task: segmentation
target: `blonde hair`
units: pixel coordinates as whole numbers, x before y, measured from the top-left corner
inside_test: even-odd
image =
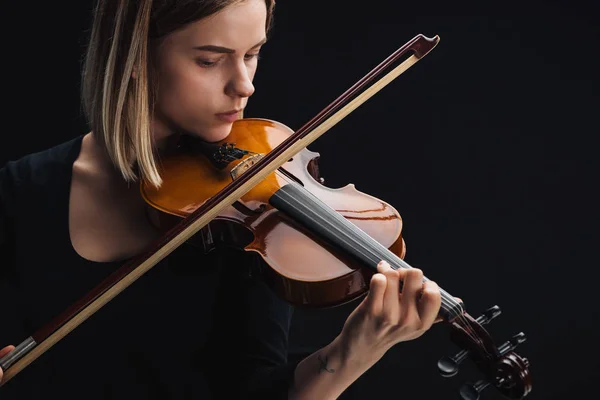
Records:
[[[115,166],[127,181],[141,179],[158,188],[162,182],[157,166],[151,124],[156,87],[151,60],[152,49],[163,37],[187,24],[206,17],[242,0],[98,0],[93,11],[93,21],[82,73],[82,103],[87,121],[95,138],[105,149]],[[271,29],[275,0],[265,0],[267,11],[267,34]],[[135,80],[132,76],[135,70]]]

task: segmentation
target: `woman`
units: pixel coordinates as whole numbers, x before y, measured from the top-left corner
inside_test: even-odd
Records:
[[[3,314],[0,344],[19,342],[54,317],[128,259],[145,249],[160,233],[149,223],[136,182],[141,178],[158,187],[162,184],[156,164],[169,141],[183,133],[211,143],[225,138],[254,91],[253,80],[261,47],[265,43],[273,18],[274,0],[166,0],[98,1],[83,74],[83,101],[92,131],[47,150],[12,161],[0,170],[0,235]],[[434,324],[441,304],[438,286],[432,280],[423,284],[421,270],[395,271],[382,261],[370,283],[370,292],[348,318],[338,336],[331,343],[299,362],[287,362],[286,351],[292,308],[272,294],[263,282],[246,272],[258,259],[228,249],[197,257],[198,266],[183,261],[193,248],[182,246],[0,389],[3,399],[48,397],[75,398],[246,398],[335,399],[397,343],[418,338]],[[402,295],[398,296],[400,279],[404,281]],[[3,347],[0,356],[13,348]]]

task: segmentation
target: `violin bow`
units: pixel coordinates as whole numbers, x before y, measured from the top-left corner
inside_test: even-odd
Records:
[[[326,107],[318,114],[257,162],[238,178],[234,180],[149,246],[148,250],[128,261],[68,308],[21,343],[11,352],[0,360],[0,367],[5,372],[0,387],[8,382],[17,374],[91,316],[215,218],[227,207],[231,205],[269,175],[322,135],[430,52],[438,43],[440,39],[437,35],[432,38],[419,34],[398,49]],[[410,51],[412,54],[375,83],[349,101],[354,96],[384,71]]]

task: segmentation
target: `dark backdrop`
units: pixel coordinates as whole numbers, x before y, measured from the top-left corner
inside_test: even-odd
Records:
[[[599,314],[597,304],[597,199],[593,198],[598,185],[597,147],[599,100],[600,13],[593,1],[543,1],[454,3],[444,1],[412,2],[381,0],[368,2],[328,1],[278,1],[273,37],[265,48],[256,81],[257,89],[245,115],[275,119],[297,129],[381,61],[418,33],[442,38],[437,48],[309,147],[321,154],[321,167],[328,186],[339,187],[353,182],[357,189],[390,202],[402,214],[408,251],[406,260],[451,293],[463,299],[473,316],[497,303],[504,313],[488,327],[499,344],[522,330],[529,338],[517,351],[530,359],[534,388],[529,399],[576,399],[591,390],[600,377],[595,342]],[[7,2],[0,13],[2,34],[3,139],[0,145],[0,164],[71,138],[86,131],[79,104],[79,71],[91,6],[90,0],[73,2]],[[476,376],[468,365],[462,375],[446,380],[437,375],[436,359],[456,351],[443,325],[438,325],[418,340],[398,345],[349,389],[343,398],[457,398],[459,383]],[[292,356],[301,356],[329,342],[338,332],[355,303],[329,310],[298,310],[292,334]],[[488,390],[486,399],[501,398],[492,390]]]

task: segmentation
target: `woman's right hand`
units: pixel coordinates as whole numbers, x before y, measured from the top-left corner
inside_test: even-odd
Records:
[[[16,348],[15,347],[11,345],[0,350],[0,358],[4,357],[6,355]],[[1,368],[0,369],[0,383],[2,380],[3,376],[3,372]]]

